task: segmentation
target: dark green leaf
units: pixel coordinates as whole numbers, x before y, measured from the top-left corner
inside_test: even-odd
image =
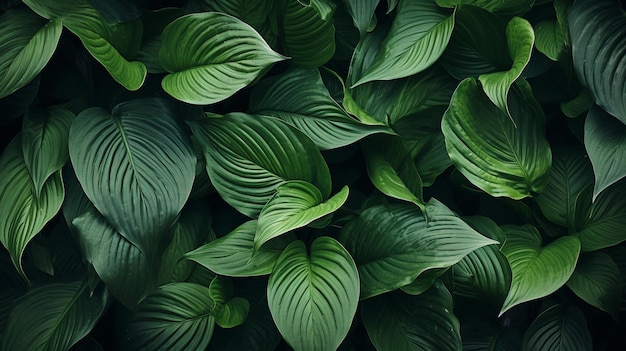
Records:
[[[537,350],[554,351],[568,350],[577,351],[589,351],[593,349],[591,336],[587,327],[587,323],[584,314],[578,308],[571,306],[555,305],[541,313],[530,326],[526,332],[523,339],[523,351]]]
[[[446,7],[452,7],[464,5],[471,5],[482,8],[489,11],[503,16],[520,15],[531,9],[536,1],[534,0],[437,0],[436,2],[439,6]]]
[[[233,285],[230,279],[218,276],[214,278],[209,287],[209,294],[215,303],[216,307],[213,313],[216,323],[223,328],[231,328],[236,327],[244,323],[247,318],[250,307],[248,300],[240,297],[233,297]]]
[[[354,25],[359,31],[362,37],[368,31],[373,20],[375,20],[375,11],[379,3],[379,0],[343,0],[344,5],[345,4],[347,12],[349,13],[353,20]]]

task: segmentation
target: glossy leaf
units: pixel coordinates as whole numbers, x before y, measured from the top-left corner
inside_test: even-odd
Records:
[[[35,78],[49,61],[56,49],[62,30],[62,24],[60,20],[54,20],[47,22],[32,12],[26,9],[14,9],[1,15],[0,18],[0,98],[6,97],[26,85]]]
[[[371,23],[375,18],[375,11],[380,1],[378,0],[369,0],[365,1],[359,0],[342,0],[346,7],[346,11],[349,13],[353,20],[354,26],[358,29],[361,36],[365,35],[369,28]]]
[[[346,336],[349,330],[356,311],[359,295],[359,275],[354,262],[344,247],[334,239],[324,236],[317,238],[308,249],[302,241],[293,242],[283,252],[277,261],[268,283],[268,302],[273,319],[284,338],[295,350],[335,350]]]
[[[468,78],[460,83],[453,96],[448,109],[445,113],[442,122],[442,128],[449,156],[456,167],[469,181],[492,196],[505,196],[515,199],[520,199],[542,190],[547,180],[551,162],[551,153],[543,131],[543,112],[532,96],[528,86],[520,86],[512,91],[510,98],[513,118],[523,118],[523,123],[514,124],[505,113],[492,104],[474,79]]]
[[[163,89],[178,100],[193,104],[211,104],[224,100],[248,85],[267,68],[274,63],[284,60],[283,56],[273,51],[261,36],[248,24],[232,16],[215,12],[206,12],[187,15],[176,19],[166,27],[162,34],[162,42],[159,57],[162,66],[170,73],[163,78],[162,83]]]
[[[432,198],[426,203],[423,213],[415,205],[403,204],[373,206],[363,211],[360,216],[345,225],[339,237],[356,261],[361,279],[361,300],[399,288],[412,282],[421,274],[430,269],[451,267],[473,250],[497,242],[482,236],[457,217],[445,205]]]
[[[502,250],[510,264],[512,275],[511,287],[501,310],[501,314],[513,307],[522,303],[546,296],[560,288],[568,281],[574,270],[580,251],[580,242],[576,236],[568,236],[562,237],[544,247],[538,230],[529,224],[517,227],[511,226],[505,228],[506,240]]]
[[[585,317],[581,310],[573,306],[555,305],[541,313],[530,326],[524,335],[522,349],[524,351],[535,350],[558,351],[562,350],[583,351],[589,351],[593,349],[593,345]]]

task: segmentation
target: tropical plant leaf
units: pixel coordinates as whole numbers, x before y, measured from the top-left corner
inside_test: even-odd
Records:
[[[0,98],[6,97],[23,87],[35,78],[49,61],[56,49],[62,30],[62,24],[60,20],[54,20],[47,22],[29,10],[24,8],[10,10],[0,16]]]
[[[355,264],[350,255],[342,245],[333,238],[323,236],[315,239],[308,250],[303,241],[295,241],[286,248],[280,256],[270,277],[267,290],[269,307],[276,325],[287,342],[296,350],[335,350],[347,335],[356,311],[359,297],[359,275]]]
[[[336,211],[344,204],[347,199],[349,190],[346,185],[335,195],[325,201],[319,190],[313,185],[307,182],[301,181],[287,181],[277,187],[276,192],[261,211],[259,215],[256,233],[254,240],[254,250],[256,251],[265,243],[270,240],[293,230],[306,226],[319,219]]]
[[[553,61],[557,61],[566,48],[564,34],[560,27],[556,21],[545,20],[538,23],[534,27],[536,39],[535,43],[537,50],[545,55]]]
[[[593,346],[591,337],[584,314],[577,308],[573,306],[556,305],[549,308],[540,314],[530,326],[524,335],[522,349],[524,351],[536,350],[557,351],[561,350],[584,351],[589,351],[593,349]]]
[[[275,118],[255,116],[239,113],[232,113],[218,118],[207,118],[191,125],[195,137],[202,147],[207,163],[207,172],[215,188],[225,201],[240,212],[252,218],[257,217],[267,202],[274,194],[278,186],[288,180],[304,180],[316,186],[326,199],[330,193],[331,182],[329,169],[315,144],[300,131]],[[294,153],[300,156],[294,159]]]
[[[520,15],[531,9],[535,2],[535,0],[436,0],[436,2],[439,6],[446,7],[461,7],[461,5],[470,5],[482,8],[490,12],[505,16]]]
[[[626,61],[615,59],[626,55],[626,18],[618,2],[607,0],[593,1],[587,0],[575,1],[570,11],[569,20],[569,27],[572,44],[572,52],[574,67],[581,81],[590,91],[596,103],[604,110],[626,125],[626,101],[623,97],[626,90]]]
[[[125,350],[154,349],[173,350],[199,350],[206,349],[212,335],[216,321],[212,314],[216,303],[210,298],[209,288],[193,283],[178,282],[165,285],[158,288],[145,299],[131,316],[124,328],[119,340],[120,349]]]
[[[474,78],[467,78],[460,83],[453,96],[448,109],[445,113],[442,122],[442,128],[449,156],[456,167],[469,181],[492,196],[505,196],[515,199],[520,199],[542,190],[548,178],[548,173],[551,163],[551,155],[550,148],[544,136],[543,113],[526,85],[518,86],[509,97],[512,109],[512,116],[517,119],[522,118],[524,122],[516,125],[507,115],[490,102]]]
[[[224,100],[248,85],[272,64],[285,59],[283,56],[273,51],[258,32],[246,23],[232,16],[215,12],[206,12],[186,15],[175,20],[166,27],[162,34],[162,40],[159,58],[163,68],[171,72],[162,79],[162,88],[175,98],[188,103],[201,105],[214,103]]]
[[[329,20],[335,9],[336,5],[334,1],[330,0],[306,0],[301,3],[307,6],[314,8],[321,18],[321,19],[325,21]]]
[[[512,278],[511,287],[501,310],[501,314],[519,304],[549,295],[559,289],[568,281],[574,270],[580,251],[580,242],[576,236],[566,236],[558,239],[544,247],[538,230],[529,224],[521,226],[506,226],[504,230],[506,235],[506,241],[502,249],[508,260],[512,271]]]
[[[218,276],[214,278],[209,287],[209,294],[215,303],[215,309],[213,313],[216,323],[223,328],[232,328],[243,324],[247,318],[250,307],[248,300],[240,297],[233,297],[233,285],[230,279]]]
[[[571,118],[575,118],[581,115],[586,112],[594,105],[593,98],[590,93],[587,89],[581,89],[575,97],[568,101],[561,103],[561,110],[566,116]]]
[[[452,312],[453,308],[453,301],[451,295],[442,283],[434,285],[430,290],[418,296],[407,295],[398,291],[365,300],[362,305],[362,319],[368,334],[377,350],[382,351],[454,350],[459,350],[461,346],[460,327],[459,322]]]
[[[399,4],[393,24],[371,66],[360,75],[354,78],[353,87],[375,80],[391,80],[411,76],[424,70],[430,66],[441,56],[447,45],[453,30],[455,18],[453,13],[437,6],[435,2],[428,0],[401,0]]]
[[[105,288],[98,288],[95,293],[90,294],[86,284],[79,282],[63,283],[55,282],[43,284],[33,288],[17,302],[8,319],[6,328],[0,341],[0,350],[67,350],[90,332],[105,311],[108,306],[109,296]]]
[[[190,0],[186,7],[193,12],[199,12],[212,11],[225,13],[238,18],[249,24],[253,27],[258,29],[263,25],[271,11],[273,2],[272,0]]]
[[[444,205],[435,199],[431,199],[425,205],[425,210],[421,213],[416,206],[407,204],[379,205],[371,207],[363,211],[360,216],[345,225],[339,237],[356,261],[361,279],[361,300],[399,288],[412,282],[421,274],[430,269],[451,267],[473,250],[497,242],[482,236],[471,228]]]
[[[113,227],[141,250],[158,247],[163,233],[175,220],[190,194],[195,174],[196,157],[185,133],[177,121],[172,110],[161,100],[155,99],[131,100],[120,104],[110,113],[101,108],[89,108],[78,115],[70,130],[69,149],[73,167],[85,193],[98,210],[106,217]]]
[[[362,37],[367,33],[373,20],[375,20],[375,11],[380,1],[381,0],[368,0],[364,1],[354,0],[342,0],[345,6],[347,11],[353,19],[354,26],[358,29],[361,36]]]

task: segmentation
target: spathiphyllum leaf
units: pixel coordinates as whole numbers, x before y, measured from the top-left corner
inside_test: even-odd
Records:
[[[215,307],[215,303],[210,296],[209,288],[201,285],[192,283],[181,282],[168,284],[160,287],[148,296],[138,307],[122,330],[118,343],[121,350],[201,350],[206,349],[214,330],[215,319],[212,313]]]
[[[323,351],[336,349],[347,335],[355,315],[359,297],[359,275],[355,264],[350,255],[342,245],[333,238],[323,236],[316,239],[308,250],[303,241],[295,241],[286,248],[277,261],[268,283],[268,301],[271,313],[276,325],[288,344],[298,351],[318,350]]]
[[[24,276],[21,260],[27,245],[59,211],[63,202],[65,192],[60,170],[53,173],[44,184],[39,194],[30,176],[27,165],[22,152],[22,135],[18,134],[6,148],[0,157],[0,241],[8,251],[17,270]]]
[[[441,55],[445,49],[451,36],[454,25],[454,13],[438,6],[433,0],[401,0],[390,30],[372,64],[363,74],[355,78],[353,87],[368,82],[378,80],[391,80],[406,77],[421,72],[433,64]]]
[[[159,57],[162,66],[170,73],[161,80],[163,89],[178,100],[193,104],[211,104],[224,100],[248,85],[267,68],[272,64],[286,58],[273,51],[258,32],[248,24],[232,16],[215,12],[189,14],[179,18],[168,25],[162,34],[162,42]]]
[[[96,60],[102,64],[115,80],[129,90],[137,90],[143,85],[147,72],[145,64],[135,61],[128,61],[138,52],[141,41],[142,26],[140,20],[118,24],[107,23],[98,12],[87,0],[62,0],[53,2],[42,0],[25,0],[24,2],[34,11],[41,16],[52,20],[61,19],[64,26],[78,37],[85,47]]]
[[[196,157],[185,133],[171,110],[162,100],[154,99],[127,101],[114,107],[112,113],[97,107],[87,109],[79,114],[70,131],[69,152],[76,175],[85,193],[97,208],[117,230],[135,245],[144,250],[157,247],[163,233],[175,220],[190,194],[195,174]]]
[[[64,351],[69,349],[92,330],[108,306],[109,295],[105,288],[97,288],[94,294],[90,294],[86,284],[81,282],[72,282],[70,283],[46,283],[33,288],[17,302],[10,315],[0,343],[0,350],[31,350],[35,351],[52,350]]]
[[[593,344],[585,316],[581,310],[573,306],[555,305],[541,313],[530,326],[524,335],[522,347],[523,351],[539,350],[554,351],[568,350],[577,351],[591,351],[593,348]]]
[[[233,297],[233,285],[231,280],[227,278],[218,276],[219,277],[214,278],[209,287],[209,293],[216,306],[213,314],[218,325],[223,328],[232,328],[240,325],[246,321],[250,307],[249,302],[245,298],[237,297]]]
[[[570,35],[572,39],[572,52],[575,69],[581,81],[591,92],[596,103],[603,109],[626,125],[626,100],[623,96],[626,92],[626,61],[619,59],[626,55],[626,16],[622,10],[619,2],[608,0],[576,0],[570,12],[569,21]]]
[[[397,289],[412,282],[422,273],[429,269],[450,267],[475,249],[498,242],[481,235],[470,227],[439,201],[432,199],[425,204],[425,210],[421,213],[417,206],[410,204],[380,205],[371,207],[362,212],[360,216],[345,225],[340,235],[340,239],[355,259],[361,278],[361,300]]]
[[[9,11],[0,16],[0,98],[7,96],[21,88],[35,78],[48,62],[56,48],[62,31],[62,24],[60,20],[46,21],[27,9],[22,8]]]
[[[325,201],[319,190],[313,185],[307,182],[301,181],[289,181],[278,186],[276,193],[268,202],[259,214],[257,229],[254,241],[254,247],[256,251],[266,242],[292,230],[306,226],[314,221],[334,212],[340,208],[345,202],[348,196],[348,187],[344,186],[340,191],[329,199]]]
[[[354,26],[358,29],[361,36],[365,35],[370,26],[371,23],[375,16],[374,16],[376,8],[381,0],[343,0],[347,11],[353,19]]]
[[[536,0],[436,0],[436,2],[439,6],[446,7],[454,7],[462,5],[472,5],[503,16],[520,15],[531,9]]]
[[[562,237],[544,247],[541,236],[535,227],[530,225],[518,226],[509,226],[505,228],[506,241],[502,249],[508,260],[512,271],[512,280],[511,287],[501,311],[503,313],[513,307],[522,303],[549,295],[564,285],[568,281],[574,270],[580,251],[580,240],[574,236],[568,236]]]
[[[564,34],[556,21],[545,20],[536,24],[534,30],[535,30],[536,40],[535,44],[538,51],[542,53],[552,60],[557,62],[561,54],[565,49],[565,43]]]
[[[512,115],[517,122],[517,127],[508,116],[491,102],[473,78],[467,78],[460,83],[453,96],[448,109],[445,113],[442,122],[442,129],[450,158],[459,171],[475,185],[493,196],[505,196],[515,199],[520,199],[542,190],[545,185],[551,163],[551,151],[544,134],[544,119],[542,110],[532,96],[529,86],[522,84],[513,89],[509,98]]]
[[[316,10],[322,20],[329,20],[336,7],[335,1],[330,0],[306,0],[300,2],[307,6],[309,6]]]
[[[529,62],[535,38],[533,28],[527,20],[519,17],[514,17],[508,23],[506,29],[506,35],[509,54],[513,62],[512,67],[507,71],[482,74],[479,78],[484,91],[489,98],[498,108],[506,113],[515,121],[511,116],[512,112],[509,107],[509,95],[512,84],[521,76],[523,70]]]
[[[377,350],[385,351],[461,350],[460,324],[453,312],[453,301],[452,296],[442,283],[438,283],[425,293],[417,296],[407,295],[399,291],[386,294],[364,301],[362,307],[362,319],[368,334]]]
[[[330,172],[316,145],[300,131],[274,117],[253,116],[241,113],[233,113],[222,117],[205,119],[191,125],[195,138],[201,145],[207,160],[207,171],[214,186],[224,200],[240,212],[250,217],[257,217],[267,202],[274,194],[279,185],[288,180],[304,180],[316,186],[326,199],[330,193],[331,187]]]

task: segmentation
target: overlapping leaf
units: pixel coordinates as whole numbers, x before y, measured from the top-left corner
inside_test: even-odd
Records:
[[[593,345],[591,336],[587,326],[587,322],[584,315],[581,310],[573,306],[555,305],[541,313],[530,326],[524,335],[522,349],[524,351],[536,350],[557,351],[561,350],[584,351],[589,351],[593,349]]]
[[[230,279],[224,277],[216,276],[209,286],[209,294],[215,303],[215,310],[213,311],[213,315],[217,324],[223,328],[231,328],[236,327],[244,323],[248,315],[250,307],[248,300],[241,297],[233,297],[233,285]]]
[[[361,36],[365,35],[375,17],[375,11],[380,1],[378,0],[369,0],[365,1],[359,0],[343,0],[346,7],[346,11],[349,13],[353,20],[354,26],[358,29]]]

